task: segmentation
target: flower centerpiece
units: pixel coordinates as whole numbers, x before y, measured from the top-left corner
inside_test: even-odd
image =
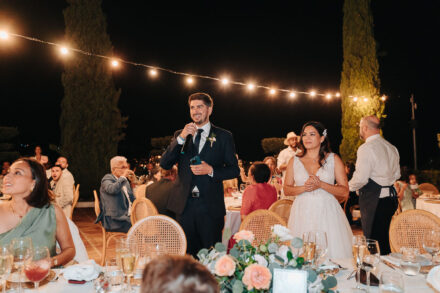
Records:
[[[290,230],[281,225],[274,225],[272,228],[272,235],[266,242],[253,246],[254,234],[250,231],[243,230],[236,233],[233,237],[236,242],[228,253],[224,244],[218,243],[211,249],[202,249],[198,254],[199,261],[206,266],[214,275],[219,283],[221,292],[231,292],[235,293],[248,292],[271,292],[273,272],[275,268],[298,270],[306,270],[308,273],[308,280],[309,288],[315,288],[322,292],[334,292],[331,288],[336,287],[337,283],[336,278],[327,274],[323,271],[304,267],[304,258],[294,253],[303,247],[303,239],[291,237]],[[229,239],[230,235],[225,237]],[[286,245],[290,242],[290,246]]]

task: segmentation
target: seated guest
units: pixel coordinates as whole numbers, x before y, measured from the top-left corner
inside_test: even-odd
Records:
[[[38,144],[35,148],[34,153],[35,151],[35,156],[33,157],[31,157],[39,162],[39,163],[44,164],[48,163],[48,157],[44,155],[42,155],[42,150],[40,146]]]
[[[174,219],[176,217],[175,213],[167,209],[168,198],[174,194],[174,181],[176,177],[177,173],[177,167],[174,167],[169,170],[161,169],[161,179],[157,182],[151,184],[151,185],[147,186],[145,194],[147,198],[153,202],[157,209],[160,214],[166,215]]]
[[[135,199],[129,182],[127,178],[128,174],[132,171],[128,168],[127,159],[121,156],[115,156],[110,160],[111,174],[106,174],[101,181],[100,194],[101,212],[96,221],[97,222],[101,221],[106,231],[127,232],[131,226],[130,216],[132,203]]]
[[[396,189],[397,194],[399,198],[402,211],[410,210],[411,209],[415,209],[416,202],[416,198],[422,193],[418,186],[415,174],[407,175],[409,173],[405,169],[401,168],[401,176],[400,180],[396,181],[394,185]]]
[[[242,219],[247,215],[252,212],[259,209],[268,209],[277,199],[277,192],[275,188],[271,185],[267,183],[269,181],[271,174],[269,167],[265,163],[261,162],[256,162],[249,168],[249,177],[252,184],[246,188],[243,194],[241,211],[240,211]]]
[[[232,178],[234,179],[224,180],[223,181],[224,194],[227,198],[227,196],[232,196],[232,192],[234,191],[238,191],[238,179],[236,178]]]
[[[282,184],[282,175],[277,168],[277,162],[275,158],[271,156],[269,156],[264,158],[263,162],[268,166],[271,172],[271,176],[268,183],[272,184],[276,189],[278,194],[281,194]]]
[[[51,173],[52,179],[50,183],[50,189],[54,192],[55,196],[55,200],[58,205],[62,208],[67,218],[69,218],[71,213],[72,206],[73,200],[73,185],[70,184],[70,181],[67,180],[60,165],[54,165],[51,169]]]
[[[6,175],[10,166],[10,162],[6,161],[5,160],[2,164],[2,168],[0,176],[0,195],[2,195],[2,185],[4,176]]]
[[[62,156],[57,159],[56,164],[61,166],[63,170],[63,174],[64,180],[65,180],[70,183],[68,184],[74,185],[75,183],[74,177],[73,176],[71,172],[67,169],[69,165],[68,162],[67,158]]]
[[[146,265],[143,274],[142,283],[140,293],[218,293],[220,292],[218,283],[215,278],[206,267],[189,256],[180,256],[165,255],[154,259]]]
[[[75,255],[75,248],[69,228],[67,220],[62,210],[58,205],[51,203],[47,180],[43,166],[34,159],[26,158],[20,158],[12,164],[8,173],[4,178],[3,193],[12,195],[12,200],[0,202],[0,245],[6,245],[10,243],[12,239],[20,237],[30,237],[34,246],[45,246],[49,249],[52,259],[52,266],[57,266],[65,264],[72,260]],[[60,246],[60,253],[56,255],[56,241]]]

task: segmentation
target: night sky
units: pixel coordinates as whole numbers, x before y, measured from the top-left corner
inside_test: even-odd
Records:
[[[141,4],[149,1],[104,1],[103,10],[107,17],[108,29],[115,55],[123,59],[185,72],[214,76],[230,75],[231,79],[244,82],[251,79],[268,86],[306,91],[313,88],[321,92],[338,91],[342,66],[342,1],[214,1],[196,2],[180,1],[180,5],[169,1],[158,4]],[[196,85],[190,88],[185,85],[181,76],[163,73],[154,81],[148,78],[145,70],[124,64],[114,75],[116,87],[123,89],[119,105],[123,115],[129,117],[125,140],[119,144],[119,153],[130,158],[148,156],[150,137],[170,135],[190,121],[187,105],[187,97],[191,92],[202,91],[210,93],[214,99],[213,123],[233,132],[239,156],[250,161],[264,158],[260,142],[263,137],[285,137],[290,130],[299,133],[302,125],[309,120],[319,120],[327,126],[333,150],[337,152],[341,137],[340,128],[341,110],[339,100],[327,102],[322,97],[313,99],[300,94],[295,100],[289,100],[284,93],[270,98],[266,91],[259,90],[249,95],[244,87],[237,86],[221,87],[217,81],[197,80]],[[428,166],[433,158],[439,156],[436,134],[440,132],[438,97],[439,86],[438,33],[439,25],[435,1],[418,1],[407,4],[402,1],[376,1],[372,5],[375,27],[375,37],[379,46],[381,92],[389,97],[387,103],[384,136],[399,149],[402,165],[413,166],[412,140],[409,122],[411,116],[410,95],[414,93],[418,108],[416,112],[419,166]],[[18,126],[20,133],[20,144],[40,144],[45,148],[50,144],[59,144],[60,132],[58,123],[63,89],[61,84],[62,60],[53,47],[14,38],[14,45],[0,44],[0,90],[1,106],[0,125]],[[63,41],[64,21],[62,11],[67,5],[64,1],[32,0],[1,0],[0,5],[0,28],[5,25],[13,32],[55,42]]]

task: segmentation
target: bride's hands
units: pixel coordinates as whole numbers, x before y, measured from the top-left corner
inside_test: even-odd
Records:
[[[310,192],[315,190],[319,188],[320,188],[320,184],[321,182],[318,176],[312,175],[311,175],[305,183],[304,185],[307,192]]]

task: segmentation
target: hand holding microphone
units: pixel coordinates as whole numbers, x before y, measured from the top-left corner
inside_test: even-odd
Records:
[[[186,124],[179,136],[184,139],[185,139],[185,142],[182,146],[181,150],[181,154],[184,154],[185,152],[188,148],[189,141],[190,141],[197,131],[197,128],[195,123],[191,122],[191,123]]]

